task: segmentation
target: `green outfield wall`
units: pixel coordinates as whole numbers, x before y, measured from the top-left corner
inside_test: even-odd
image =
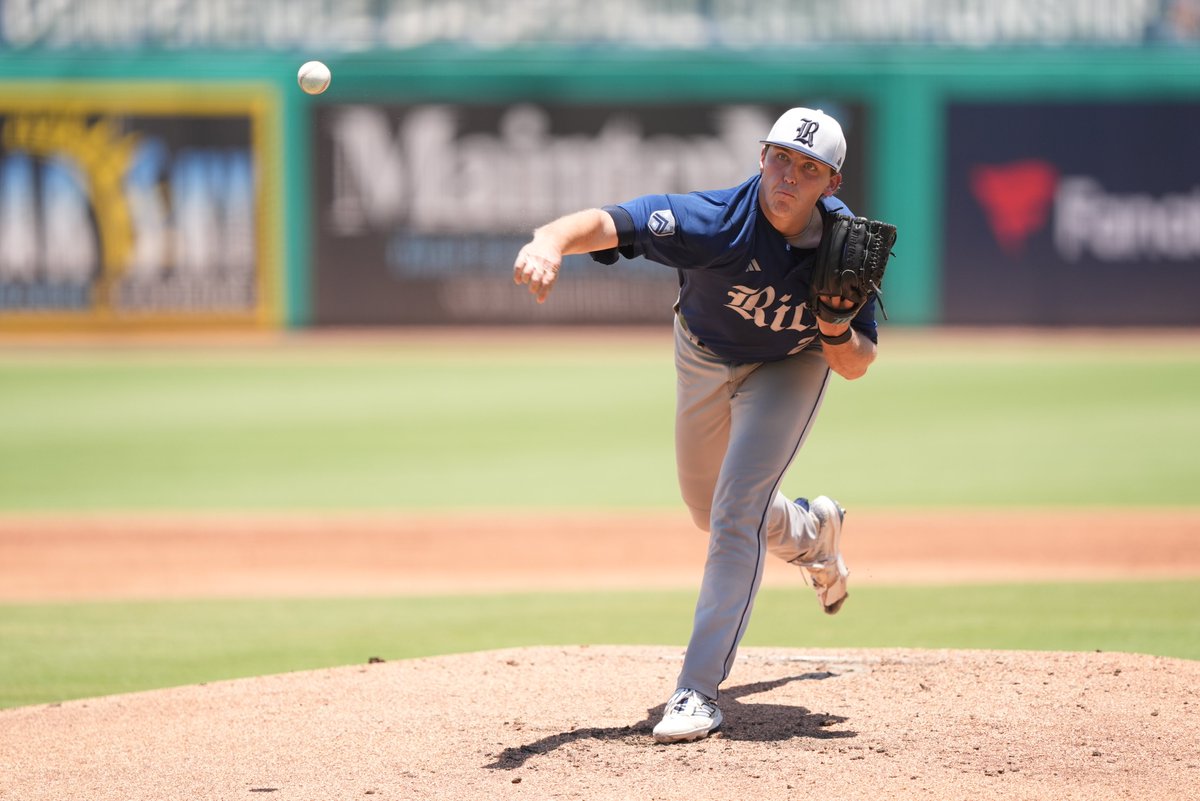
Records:
[[[1200,169],[1192,152],[1164,150],[1139,124],[1140,109],[1150,104],[1160,130],[1176,119],[1190,126],[1200,105],[1200,57],[1195,46],[960,49],[907,46],[829,46],[818,48],[698,52],[693,50],[603,52],[601,48],[538,47],[479,50],[438,46],[386,52],[301,52],[145,51],[89,53],[47,50],[0,52],[0,115],[35,99],[46,117],[83,113],[133,117],[151,101],[192,117],[223,94],[248,104],[243,111],[255,129],[254,160],[259,191],[256,307],[244,315],[201,317],[215,324],[300,327],[318,322],[319,292],[337,292],[343,278],[351,283],[353,265],[316,263],[324,217],[319,143],[321,114],[342,108],[383,107],[398,121],[413,107],[504,108],[521,104],[545,107],[578,125],[590,107],[643,109],[748,106],[768,110],[795,104],[830,104],[852,108],[863,152],[851,153],[846,167],[858,212],[894,221],[901,233],[886,285],[889,317],[897,324],[937,324],[955,313],[946,307],[947,156],[955,145],[948,132],[949,111],[965,104],[974,113],[980,106],[1018,104],[1022,113],[993,127],[997,141],[1020,142],[1039,103],[1052,116],[1071,110],[1086,123],[1089,107],[1128,109],[1125,141],[1089,142],[1085,124],[1079,143],[1135,165],[1148,154],[1175,166],[1178,185],[1146,189],[1164,196],[1162,209],[1174,208],[1200,193]],[[59,317],[18,307],[0,307],[0,328],[96,325],[95,309]],[[308,58],[325,59],[334,74],[331,90],[317,98],[302,94],[295,84],[295,69]],[[1185,289],[1200,281],[1200,249],[1149,257],[1148,270],[1169,267]],[[105,109],[79,109],[83,98],[104,95]],[[168,326],[189,317],[183,312],[151,320]],[[356,264],[370,260],[365,251],[346,258]],[[1128,188],[1111,190],[1113,197],[1133,197]],[[752,165],[757,145],[751,140],[745,144]],[[20,147],[10,139],[4,147],[10,156]],[[1196,324],[1183,313],[1171,322]],[[121,324],[106,312],[106,325]]]

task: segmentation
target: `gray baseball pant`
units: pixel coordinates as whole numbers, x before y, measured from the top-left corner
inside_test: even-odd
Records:
[[[814,348],[776,362],[736,364],[717,357],[688,332],[677,315],[675,323],[675,353],[677,374],[676,457],[681,494],[697,526],[711,535],[692,633],[676,688],[694,689],[715,700],[720,684],[728,677],[760,586],[766,552],[790,562],[804,555],[816,536],[816,521],[780,492],[781,481],[814,424],[831,372],[820,350]]]

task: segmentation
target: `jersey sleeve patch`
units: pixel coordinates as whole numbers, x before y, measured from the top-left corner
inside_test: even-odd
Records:
[[[673,213],[670,209],[654,210],[650,215],[646,226],[652,235],[662,237],[670,236],[674,234],[676,230],[676,221]]]

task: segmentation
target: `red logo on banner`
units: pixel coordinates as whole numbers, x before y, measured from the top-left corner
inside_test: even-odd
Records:
[[[1048,162],[1037,160],[1026,160],[1002,165],[979,165],[972,169],[970,179],[972,192],[983,207],[997,242],[1008,254],[1017,254],[1022,251],[1029,236],[1046,224],[1051,201],[1056,190],[1058,175],[1056,168]]]

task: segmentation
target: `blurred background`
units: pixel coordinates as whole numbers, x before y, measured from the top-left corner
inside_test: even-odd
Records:
[[[552,304],[537,308],[506,282],[515,253],[531,228],[564,212],[650,193],[732,186],[757,169],[758,140],[781,110],[798,105],[818,106],[840,118],[850,139],[843,198],[858,213],[892,220],[901,232],[885,295],[891,321],[899,325],[1078,326],[1194,326],[1200,322],[1200,0],[1111,0],[1107,2],[780,0],[259,0],[0,0],[0,331],[170,330],[560,324],[624,325],[661,321],[677,287],[674,273],[647,264],[605,269],[580,258]],[[295,70],[308,59],[324,60],[334,73],[330,90],[312,98],[298,90]]]

